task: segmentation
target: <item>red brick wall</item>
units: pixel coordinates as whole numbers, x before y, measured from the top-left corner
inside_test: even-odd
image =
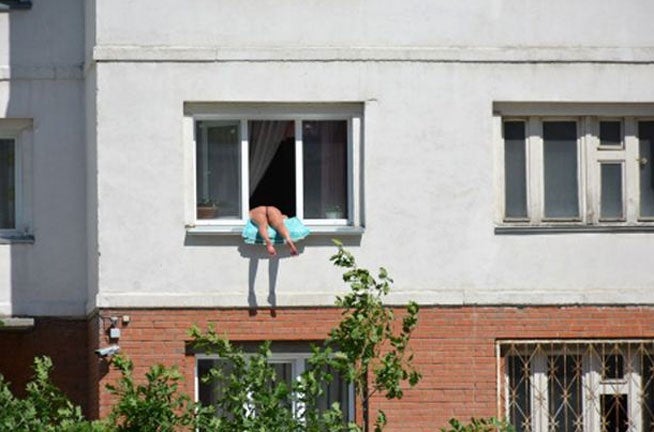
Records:
[[[75,320],[51,318],[37,318],[33,329],[22,331],[16,331],[4,330],[0,331],[0,372],[11,385],[12,392],[20,396],[24,395],[25,384],[32,378],[32,365],[34,357],[46,355],[52,358],[54,366],[52,377],[53,382],[64,391],[71,400],[77,404],[81,405],[84,411],[88,412],[87,398],[89,393],[88,382],[88,328],[86,319]]]
[[[499,339],[606,338],[654,338],[654,307],[424,307],[420,313],[420,321],[413,340],[416,362],[424,377],[418,387],[406,392],[404,399],[398,402],[378,401],[390,418],[388,431],[433,431],[444,425],[450,417],[492,416],[497,414],[495,341]],[[185,392],[194,395],[194,358],[185,352],[186,330],[195,323],[204,328],[211,322],[233,340],[245,341],[272,340],[313,340],[322,338],[339,319],[340,313],[334,309],[277,309],[274,315],[263,309],[253,316],[246,310],[101,310],[103,317],[129,315],[132,321],[126,326],[121,326],[122,334],[119,343],[123,351],[134,360],[138,376],[142,376],[149,366],[156,362],[179,365],[185,377]],[[116,377],[115,372],[106,373],[99,361],[99,406],[101,415],[107,415],[111,401],[103,385]],[[99,332],[102,347],[107,344],[106,335],[100,327]]]

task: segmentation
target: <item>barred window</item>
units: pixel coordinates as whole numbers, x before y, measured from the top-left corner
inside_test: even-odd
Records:
[[[654,431],[654,340],[642,341],[571,341],[499,342],[500,363],[502,367],[501,388],[506,418],[515,426],[517,432],[552,432],[556,431],[587,432],[621,432]]]

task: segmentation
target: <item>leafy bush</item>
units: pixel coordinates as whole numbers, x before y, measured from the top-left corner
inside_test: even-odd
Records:
[[[324,384],[333,378],[327,371],[327,367],[334,363],[330,353],[315,347],[307,369],[300,377],[289,385],[278,377],[273,366],[268,360],[271,355],[270,342],[264,342],[255,354],[247,354],[216,333],[215,328],[210,326],[205,333],[195,326],[190,331],[194,347],[202,352],[217,354],[222,360],[210,370],[208,375],[202,378],[204,382],[217,382],[221,390],[216,396],[215,407],[201,415],[199,421],[203,430],[225,432],[259,431],[274,432],[327,432],[358,431],[355,424],[346,424],[343,413],[337,403],[322,412],[317,407],[317,401],[324,388]],[[294,411],[294,407],[304,406],[303,416]]]
[[[515,428],[510,424],[504,420],[500,420],[494,417],[488,418],[471,418],[469,423],[463,423],[454,418],[449,420],[449,427],[441,428],[441,432],[515,432]]]
[[[205,381],[217,381],[222,391],[213,407],[204,407],[192,402],[189,396],[179,392],[180,374],[176,367],[168,368],[159,364],[150,367],[144,384],[136,384],[133,376],[134,364],[124,356],[114,356],[111,363],[122,374],[116,384],[105,386],[118,399],[106,420],[91,422],[84,419],[80,407],[72,404],[50,380],[52,362],[48,357],[36,358],[34,362],[35,377],[27,384],[25,399],[15,398],[0,374],[0,431],[37,432],[171,432],[186,430],[228,432],[369,432],[369,398],[377,392],[389,399],[401,399],[406,384],[412,387],[422,378],[412,365],[413,358],[408,346],[411,334],[417,325],[418,305],[410,302],[400,323],[382,300],[389,292],[393,281],[382,267],[375,279],[368,270],[357,267],[353,256],[338,243],[338,252],[331,259],[335,265],[345,269],[343,279],[350,287],[350,292],[336,300],[336,305],[344,310],[341,321],[329,334],[323,345],[313,347],[306,371],[289,384],[278,378],[270,361],[270,343],[263,343],[256,354],[247,354],[217,334],[212,326],[204,333],[197,328],[189,330],[196,349],[215,354],[224,360],[211,370]],[[325,409],[318,409],[319,401],[326,385],[335,378],[330,371],[336,371],[355,387],[363,407],[363,425],[347,423],[341,407],[336,403]],[[477,429],[454,429],[450,432],[486,432],[484,420],[474,421]],[[380,432],[386,424],[386,415],[379,409],[374,432]],[[452,427],[465,427],[453,420]],[[301,412],[295,412],[294,407],[303,407]]]
[[[33,364],[34,376],[26,386],[26,395],[23,399],[15,397],[11,392],[8,384],[0,374],[0,430],[4,431],[25,432],[100,432],[106,430],[102,424],[85,421],[80,407],[75,405],[51,382],[50,375],[53,367],[52,362],[48,357],[36,357]]]
[[[113,366],[121,373],[121,377],[116,385],[106,385],[109,392],[117,396],[118,400],[107,419],[107,424],[111,426],[113,431],[120,432],[172,432],[181,427],[194,429],[197,425],[196,405],[191,401],[189,396],[180,393],[178,387],[182,376],[176,367],[168,368],[160,364],[152,365],[146,375],[146,383],[137,385],[133,378],[133,362],[126,357],[118,355],[112,359]]]

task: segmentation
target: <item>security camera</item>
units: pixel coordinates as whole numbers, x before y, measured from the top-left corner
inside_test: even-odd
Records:
[[[95,350],[95,354],[99,357],[104,357],[111,356],[118,353],[120,351],[120,347],[117,345],[111,345],[106,347]]]

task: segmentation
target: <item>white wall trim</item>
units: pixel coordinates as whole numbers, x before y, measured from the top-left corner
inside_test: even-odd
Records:
[[[650,289],[635,290],[627,293],[623,290],[577,292],[546,289],[525,292],[521,290],[487,291],[453,290],[431,290],[391,293],[385,302],[389,305],[405,305],[410,299],[422,305],[455,306],[496,306],[517,307],[527,305],[531,307],[554,305],[561,307],[568,305],[601,306],[609,304],[615,306],[654,305]],[[251,306],[247,304],[248,294],[244,291],[238,294],[232,289],[229,294],[225,293],[208,294],[199,292],[175,293],[102,293],[97,296],[96,308],[194,308],[198,307],[219,308],[228,307],[245,308]],[[277,293],[274,306],[279,307],[327,307],[334,306],[335,296],[342,293]],[[257,291],[257,307],[270,307],[266,293]]]
[[[463,47],[304,47],[298,48],[276,47],[256,47],[222,48],[195,46],[145,46],[123,45],[103,45],[94,47],[93,60],[100,62],[213,62],[250,61],[254,62],[277,61],[407,61],[430,62],[499,62],[522,63],[544,62],[551,63],[654,63],[654,47]]]
[[[83,64],[77,65],[53,65],[43,66],[21,65],[0,65],[0,81],[17,80],[79,80],[84,79]]]

